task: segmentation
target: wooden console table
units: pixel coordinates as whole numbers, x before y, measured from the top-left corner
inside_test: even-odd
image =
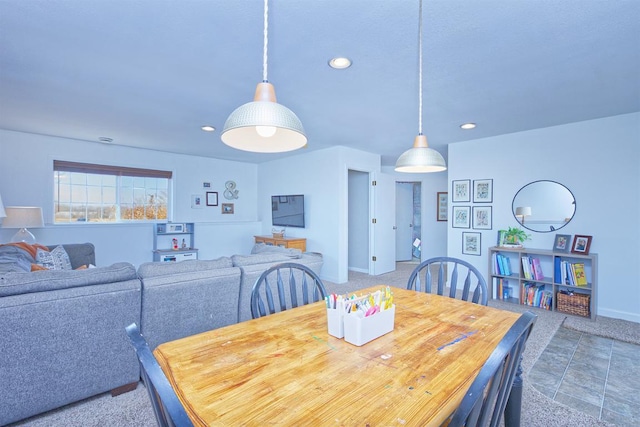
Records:
[[[306,238],[293,238],[283,237],[261,236],[254,236],[255,240],[255,243],[264,243],[267,245],[279,246],[287,248],[292,248],[299,249],[303,252],[306,252]]]

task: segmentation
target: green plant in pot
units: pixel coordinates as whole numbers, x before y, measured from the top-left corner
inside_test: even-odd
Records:
[[[517,245],[521,246],[527,240],[531,239],[531,235],[527,234],[521,229],[517,227],[510,227],[506,230],[505,237],[505,243],[509,245]]]

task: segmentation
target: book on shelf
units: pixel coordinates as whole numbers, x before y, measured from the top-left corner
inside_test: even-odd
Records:
[[[535,281],[536,280],[544,280],[544,276],[541,264],[539,258],[531,258],[531,262],[533,269],[533,273]]]
[[[576,286],[587,286],[587,281],[585,273],[585,268],[584,263],[577,263],[573,264],[573,269],[575,277]]]

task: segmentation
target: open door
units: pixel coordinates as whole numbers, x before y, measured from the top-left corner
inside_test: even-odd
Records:
[[[395,177],[391,175],[381,174],[370,174],[373,178],[371,188],[371,196],[373,211],[371,227],[371,251],[370,266],[369,270],[371,275],[378,275],[393,271],[395,271],[396,248],[395,199]]]

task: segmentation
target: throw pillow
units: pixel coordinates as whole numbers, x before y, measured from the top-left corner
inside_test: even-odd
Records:
[[[37,264],[51,270],[72,270],[71,264],[68,255],[63,246],[58,246],[50,252],[45,251],[41,249],[37,249],[36,260]]]

